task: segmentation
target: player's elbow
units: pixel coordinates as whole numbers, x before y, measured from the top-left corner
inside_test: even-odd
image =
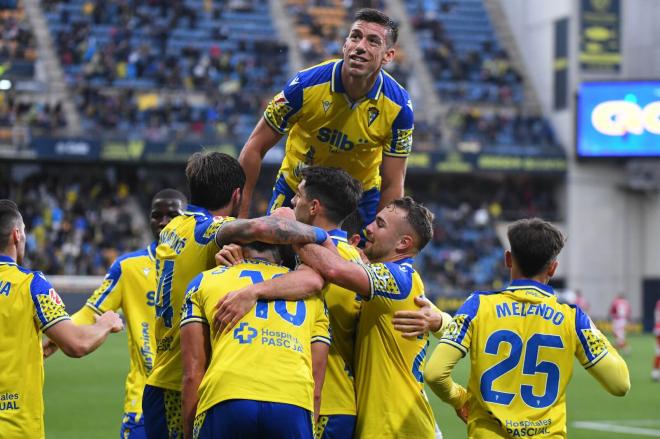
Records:
[[[621,380],[621,382],[617,383],[613,386],[608,389],[611,394],[618,397],[622,397],[626,395],[630,390],[631,386],[629,378],[624,379],[626,380]]]
[[[427,364],[423,373],[425,382],[430,383],[436,383],[441,381],[446,378],[444,374],[437,368],[431,367]]]
[[[69,357],[74,358],[81,358],[90,353],[91,349],[84,341],[80,341],[76,340],[76,341],[61,343],[59,346],[63,353]]]

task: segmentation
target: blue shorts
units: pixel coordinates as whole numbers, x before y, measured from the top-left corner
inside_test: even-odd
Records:
[[[146,439],[146,433],[144,427],[143,417],[139,414],[131,412],[126,412],[123,416],[120,434],[120,439]]]
[[[280,207],[291,207],[291,201],[295,194],[294,189],[290,188],[283,175],[280,174],[276,180],[268,207],[267,214]],[[377,212],[378,205],[380,201],[380,190],[377,188],[373,188],[363,193],[358,207],[362,221],[362,227],[364,228],[375,220]]]
[[[327,416],[321,415],[316,425],[315,438],[318,439],[349,439],[353,438],[356,422],[356,415],[329,415]]]
[[[146,385],[144,390],[142,403],[144,428],[148,439],[179,439],[183,437],[183,427],[181,407],[181,392]]]
[[[193,438],[210,439],[221,437],[225,439],[256,439],[260,438],[277,439],[314,439],[312,415],[309,411],[295,405],[249,400],[227,400],[215,405],[195,418]]]

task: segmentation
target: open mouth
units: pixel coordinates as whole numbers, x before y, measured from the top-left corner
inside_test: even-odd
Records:
[[[351,61],[359,63],[364,63],[368,62],[368,60],[358,55],[352,55],[349,57]]]

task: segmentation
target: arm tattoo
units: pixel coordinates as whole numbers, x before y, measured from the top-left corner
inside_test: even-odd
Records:
[[[236,220],[225,224],[217,231],[216,240],[219,246],[229,243],[247,243],[257,241],[273,244],[304,244],[316,242],[316,235],[313,227],[299,222],[271,216],[267,216],[248,220]]]

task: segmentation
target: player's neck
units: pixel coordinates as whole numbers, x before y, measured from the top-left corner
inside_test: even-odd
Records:
[[[334,222],[331,221],[324,217],[317,216],[312,219],[312,220],[309,225],[313,226],[318,227],[326,231],[330,231],[332,230],[339,229],[339,225]]]
[[[227,206],[214,210],[209,210],[209,213],[213,216],[221,216],[223,217],[228,216],[232,216],[232,214],[233,206]]]
[[[0,252],[0,256],[4,256],[9,257],[14,261],[17,261],[17,252],[15,247],[11,246],[9,246],[9,247],[1,251]]]
[[[350,75],[349,74],[347,69],[342,68],[341,74],[342,83],[346,93],[354,102],[366,96],[374,85],[379,75],[380,71],[376,71],[373,75],[366,77],[358,77]]]
[[[518,280],[532,280],[539,283],[544,284],[548,284],[550,277],[545,273],[530,277],[529,276],[525,276],[517,269],[514,266],[511,270],[510,277],[511,281]]]

